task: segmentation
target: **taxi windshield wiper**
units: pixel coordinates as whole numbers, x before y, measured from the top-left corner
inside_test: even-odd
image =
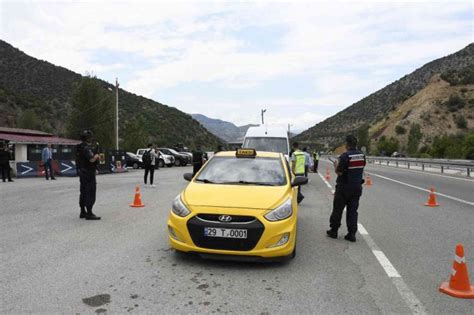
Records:
[[[225,182],[221,184],[235,184],[252,185],[269,186],[276,186],[278,185],[274,183],[262,182],[255,182],[240,180],[241,181],[231,182]]]
[[[200,182],[214,184],[216,184],[216,182],[206,179],[201,179],[197,178],[196,180],[195,178],[195,181]]]

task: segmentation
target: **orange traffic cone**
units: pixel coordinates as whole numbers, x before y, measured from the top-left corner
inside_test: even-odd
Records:
[[[328,181],[332,180],[331,179],[329,168],[326,168],[326,174],[325,179]]]
[[[132,207],[143,207],[146,206],[142,203],[141,198],[140,187],[138,186],[136,186],[136,188],[134,200],[132,204],[129,205]]]
[[[436,200],[436,196],[434,191],[434,187],[431,187],[428,201],[425,204],[425,206],[434,207],[440,206],[439,205]]]
[[[464,249],[462,244],[458,244],[456,247],[456,254],[454,259],[452,272],[449,283],[444,281],[439,287],[439,291],[448,295],[458,298],[474,299],[474,286],[470,285],[468,271],[466,262],[464,254]]]
[[[371,178],[369,174],[366,174],[365,185],[370,187],[371,185],[372,187],[372,182]]]

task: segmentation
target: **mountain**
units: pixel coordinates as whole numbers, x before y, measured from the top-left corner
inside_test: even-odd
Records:
[[[463,49],[455,53],[433,61],[357,102],[331,117],[303,132],[294,138],[301,142],[327,144],[330,148],[342,144],[345,134],[354,133],[365,125],[370,127],[369,136],[376,141],[383,135],[388,136],[396,136],[403,135],[390,132],[392,128],[387,125],[389,121],[393,124],[397,125],[401,123],[407,126],[417,121],[427,125],[437,125],[441,127],[435,130],[426,129],[425,132],[436,132],[430,136],[444,134],[450,124],[453,129],[467,129],[465,128],[456,128],[452,121],[458,119],[452,117],[454,112],[447,110],[452,119],[439,125],[438,121],[446,118],[446,107],[441,104],[446,104],[450,97],[462,99],[461,103],[472,104],[472,94],[460,91],[472,91],[474,61],[474,44],[472,43]],[[465,109],[467,123],[468,131],[473,124],[472,117],[472,108],[469,104]],[[418,112],[428,117],[430,111],[442,113],[445,115],[432,114],[428,120],[413,116]],[[460,77],[466,78],[458,82],[448,82],[449,78]],[[411,108],[411,113],[405,112],[406,117],[394,115],[405,111],[407,107]],[[443,93],[430,93],[437,90],[434,86],[446,88]],[[431,85],[421,96],[417,94]],[[427,93],[433,97],[427,98]],[[380,128],[385,128],[382,132]],[[403,130],[398,128],[399,132]]]
[[[49,132],[62,136],[66,134],[66,124],[68,116],[71,111],[71,98],[74,86],[83,79],[81,75],[62,67],[56,66],[46,61],[39,60],[27,55],[4,41],[0,40],[0,113],[0,126],[11,127],[27,127]],[[208,131],[198,122],[189,115],[174,108],[135,94],[119,89],[119,128],[123,131],[127,123],[139,118],[150,138],[146,141],[153,141],[160,145],[173,145],[179,143],[192,147],[200,145],[206,148],[213,148],[223,142]],[[115,86],[104,81],[97,79],[105,90],[115,88]],[[32,121],[36,121],[35,126],[30,125]]]
[[[259,125],[252,125],[252,124],[241,126],[237,126],[232,123],[218,119],[213,119],[201,114],[191,114],[191,116],[199,122],[208,130],[216,136],[228,142],[243,140],[243,138],[248,129],[248,128]]]

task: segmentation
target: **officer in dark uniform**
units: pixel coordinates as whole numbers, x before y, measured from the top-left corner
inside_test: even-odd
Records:
[[[204,154],[200,146],[198,146],[196,150],[192,152],[193,158],[192,156],[193,162],[193,176],[200,170],[203,164]]]
[[[342,213],[346,206],[346,220],[348,232],[344,239],[353,242],[357,241],[355,235],[357,231],[358,213],[359,200],[362,194],[363,173],[366,162],[365,155],[360,151],[356,149],[357,143],[357,138],[349,134],[346,138],[346,152],[340,155],[339,159],[334,163],[336,172],[338,176],[336,182],[336,187],[333,204],[333,210],[330,219],[330,230],[327,231],[327,235],[332,238],[337,238],[338,229],[341,225]]]
[[[2,179],[4,183],[5,182],[7,177],[9,182],[14,182],[11,178],[11,169],[9,164],[10,156],[10,152],[6,143],[2,142],[0,142],[0,167],[2,175]]]
[[[100,220],[101,218],[95,215],[92,211],[92,209],[96,199],[96,177],[97,163],[99,159],[99,155],[95,151],[91,144],[93,133],[89,130],[84,130],[81,135],[81,144],[77,145],[76,150],[76,164],[77,170],[80,180],[80,194],[79,203],[81,211],[80,214],[80,218],[84,218],[87,220]]]

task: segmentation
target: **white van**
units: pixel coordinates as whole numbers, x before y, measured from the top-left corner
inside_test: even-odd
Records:
[[[259,151],[278,152],[283,153],[286,157],[288,159],[290,151],[290,146],[289,141],[288,134],[285,128],[263,126],[257,127],[251,127],[248,129],[243,142],[243,148],[253,148]]]

